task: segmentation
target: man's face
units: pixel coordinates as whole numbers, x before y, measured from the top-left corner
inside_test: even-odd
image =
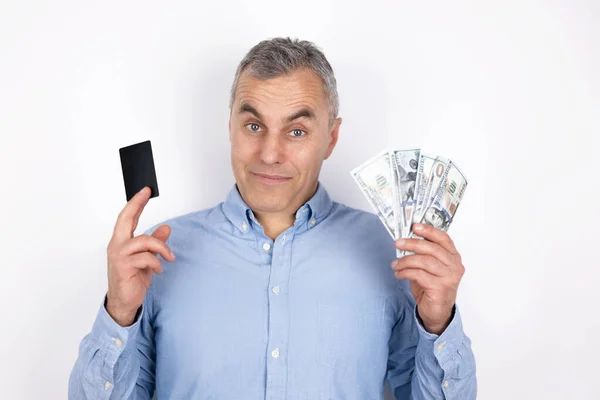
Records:
[[[330,156],[337,141],[340,119],[336,119],[333,125],[329,124],[329,107],[321,79],[313,71],[297,70],[288,75],[262,81],[245,74],[239,79],[229,123],[232,166],[237,185],[244,200],[256,212],[294,214],[315,192],[322,162]]]

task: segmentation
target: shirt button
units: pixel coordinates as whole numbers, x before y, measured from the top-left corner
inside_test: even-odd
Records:
[[[106,381],[104,385],[104,386],[106,390],[110,389],[111,385],[110,382]]]
[[[284,244],[286,239],[286,236],[284,235],[281,240],[281,243]]]
[[[243,223],[241,227],[243,232],[246,232],[248,228],[248,225],[245,223]]]
[[[443,349],[444,345],[444,343],[440,343],[436,348],[439,352],[440,351]]]
[[[275,286],[272,288],[272,292],[275,294],[279,294],[280,292],[280,288],[279,286]]]
[[[266,251],[269,251],[271,247],[271,245],[270,244],[265,242],[262,247],[264,247],[262,248]]]
[[[316,219],[312,218],[310,221],[310,225],[313,226],[316,224]]]
[[[444,381],[443,385],[445,389],[446,388],[449,386],[449,382],[448,381]]]
[[[277,358],[279,357],[280,353],[278,348],[275,348],[271,353],[272,357],[276,359]]]
[[[117,347],[121,347],[123,343],[122,342],[120,339],[116,338],[115,338],[114,342]]]

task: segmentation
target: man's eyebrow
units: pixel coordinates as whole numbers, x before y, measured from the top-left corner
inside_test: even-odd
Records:
[[[262,116],[254,107],[247,103],[242,103],[239,109],[239,113],[242,113],[247,112],[253,114],[257,119],[262,120]]]
[[[294,113],[287,118],[287,122],[291,122],[297,119],[305,117],[305,118],[312,119],[316,119],[316,115],[312,109],[305,107]]]

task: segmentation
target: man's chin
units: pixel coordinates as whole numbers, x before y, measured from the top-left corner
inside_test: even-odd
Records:
[[[251,203],[253,204],[249,204],[250,208],[255,212],[264,213],[279,213],[286,210],[287,203],[281,200],[277,199],[271,199],[267,200],[263,199],[253,199],[256,200]]]
[[[256,211],[267,212],[276,212],[282,210],[288,202],[281,193],[277,193],[279,192],[278,188],[272,187],[264,187],[251,185],[251,187],[246,187],[246,191],[241,191],[242,196],[247,203],[249,207]]]

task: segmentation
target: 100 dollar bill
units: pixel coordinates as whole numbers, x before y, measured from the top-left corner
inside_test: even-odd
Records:
[[[392,176],[394,179],[393,189],[394,195],[394,210],[397,225],[396,228],[399,237],[408,237],[413,220],[413,216],[416,203],[417,178],[420,155],[420,149],[412,149],[408,150],[395,150],[390,153]]]
[[[450,162],[447,168],[447,172],[442,184],[434,197],[432,202],[425,212],[422,219],[421,223],[432,226],[441,230],[447,232],[450,225],[463,198],[468,182],[466,178],[454,162]]]
[[[431,204],[440,186],[445,178],[447,172],[448,160],[441,157],[437,157],[434,161],[431,169],[430,174],[424,196],[421,210],[421,214],[416,217],[420,222],[425,212]]]
[[[424,207],[425,192],[428,186],[429,181],[432,167],[436,158],[425,155],[421,152],[419,159],[418,166],[416,181],[417,186],[416,203],[414,208],[413,217],[413,222],[419,222],[422,215],[422,211]]]
[[[389,151],[384,151],[350,172],[353,178],[377,214],[387,230],[393,239],[399,238],[395,221],[394,206],[394,195],[393,182],[391,170],[390,155]]]
[[[433,197],[430,205],[425,210],[421,219],[419,222],[439,229],[445,232],[447,232],[453,220],[457,210],[463,198],[468,182],[465,176],[453,162],[449,161],[444,173],[438,189]],[[410,237],[421,239],[413,233]],[[404,252],[404,255],[413,254],[410,252]]]

